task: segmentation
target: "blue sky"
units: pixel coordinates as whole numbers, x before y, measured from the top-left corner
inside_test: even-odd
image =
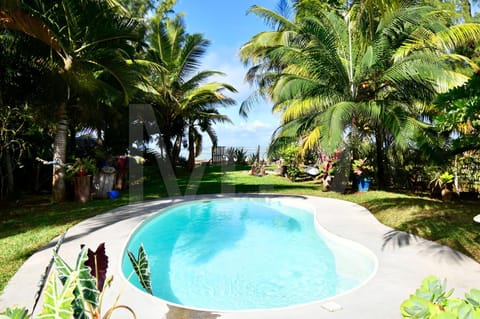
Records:
[[[252,5],[264,6],[272,9],[276,8],[278,0],[239,0],[235,1],[215,0],[179,0],[173,10],[178,13],[183,12],[188,33],[200,33],[212,43],[203,60],[202,70],[215,70],[223,72],[227,76],[211,79],[228,83],[234,86],[239,92],[230,96],[236,100],[237,104],[228,108],[219,110],[224,114],[228,115],[235,124],[216,124],[216,131],[219,138],[218,145],[230,147],[232,146],[249,148],[249,153],[260,144],[263,153],[268,145],[272,133],[279,123],[278,116],[272,114],[270,105],[266,102],[261,102],[253,108],[246,120],[237,115],[241,103],[252,93],[253,89],[244,80],[247,69],[240,61],[239,54],[239,48],[248,41],[251,37],[260,32],[269,29],[262,20],[253,14],[245,14]],[[204,141],[204,151],[200,158],[209,158],[211,143],[206,135]]]

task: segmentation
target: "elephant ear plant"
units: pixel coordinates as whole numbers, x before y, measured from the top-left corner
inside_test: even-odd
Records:
[[[150,270],[147,255],[142,245],[140,245],[138,252],[138,258],[132,252],[128,251],[128,256],[136,274],[143,288],[149,293],[153,295],[150,276]]]
[[[480,319],[480,289],[471,289],[469,293],[466,293],[464,299],[458,298],[450,298],[454,290],[452,289],[446,293],[446,284],[441,282],[435,276],[429,276],[423,280],[420,288],[406,300],[402,303],[400,308],[403,318],[420,319]]]
[[[34,319],[109,319],[115,310],[121,308],[127,310],[134,319],[136,318],[135,312],[131,307],[118,303],[120,295],[116,298],[115,303],[102,314],[102,302],[106,289],[113,280],[113,276],[107,277],[108,258],[105,252],[105,246],[103,242],[98,247],[95,252],[82,246],[74,266],[70,266],[67,262],[58,255],[58,244],[54,251],[52,260],[45,271],[51,275],[42,277],[40,285],[40,295],[43,291],[44,298],[42,311]],[[148,260],[144,248],[140,246],[137,258],[130,251],[128,254],[143,287],[147,292],[152,293]],[[0,319],[29,319],[34,317],[24,308],[8,308],[0,315]],[[39,298],[36,298],[34,309]],[[55,264],[55,269],[51,270],[53,264]]]

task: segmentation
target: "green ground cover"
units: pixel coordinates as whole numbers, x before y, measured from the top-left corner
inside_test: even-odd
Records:
[[[293,183],[283,177],[271,175],[260,177],[248,175],[248,167],[224,168],[213,166],[206,167],[200,182],[192,183],[188,174],[180,172],[178,180],[169,182],[178,183],[181,192],[191,194],[236,193],[252,192],[312,195],[335,198],[355,202],[369,209],[379,221],[393,228],[421,236],[449,246],[472,257],[480,263],[480,225],[473,222],[473,217],[479,213],[479,202],[459,202],[447,203],[428,198],[392,192],[372,191],[366,193],[342,194],[331,192],[323,192],[321,183],[310,181]],[[85,204],[72,203],[51,204],[48,197],[31,196],[0,210],[0,270],[0,293],[4,288],[8,281],[31,254],[70,227],[85,219],[129,203],[130,199],[128,192],[123,192],[117,200],[95,200]],[[149,167],[145,174],[144,199],[153,199],[168,196],[167,188],[155,168]],[[393,234],[386,234],[385,241],[395,240]]]

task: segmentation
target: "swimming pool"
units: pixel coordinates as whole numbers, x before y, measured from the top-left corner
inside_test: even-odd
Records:
[[[149,257],[154,295],[168,302],[190,308],[216,310],[238,310],[263,309],[287,307],[319,301],[353,290],[372,277],[376,269],[376,259],[366,248],[328,233],[315,221],[313,209],[308,207],[300,208],[279,200],[241,198],[225,200],[196,201],[167,208],[145,222],[135,230],[128,242],[126,249],[136,253],[140,244],[144,246]],[[122,267],[123,272],[127,277],[133,270],[124,252]],[[141,287],[135,276],[130,276],[130,282],[137,287]]]

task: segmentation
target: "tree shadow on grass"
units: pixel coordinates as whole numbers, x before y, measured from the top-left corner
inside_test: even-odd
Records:
[[[478,238],[480,227],[473,222],[473,218],[478,212],[478,203],[460,202],[446,203],[426,198],[384,198],[372,200],[365,204],[374,215],[381,215],[381,220],[391,227],[396,229],[384,234],[383,250],[389,247],[398,248],[421,243],[425,248],[421,251],[442,260],[446,259],[460,261],[464,258],[462,254],[469,256],[480,262],[480,244]],[[425,242],[424,238],[435,242]]]

